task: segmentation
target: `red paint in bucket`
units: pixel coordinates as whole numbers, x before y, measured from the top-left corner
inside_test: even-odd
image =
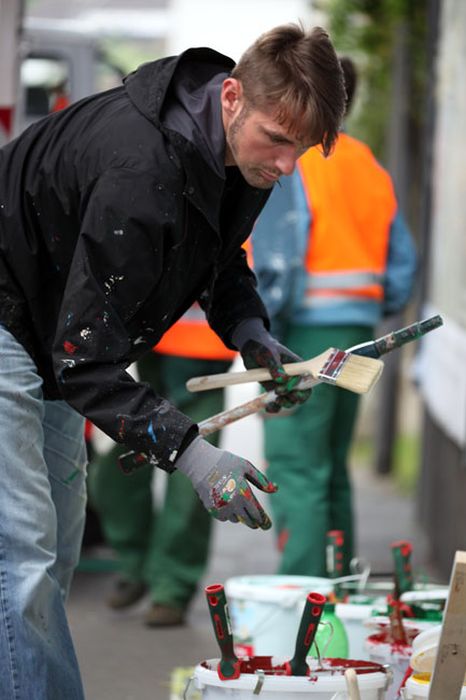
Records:
[[[321,665],[316,667],[311,670],[313,676],[317,678],[319,674],[342,675],[349,668],[354,669],[358,675],[380,672],[385,673],[387,668],[383,665],[372,661],[335,658],[326,658],[321,660]],[[272,656],[262,656],[242,657],[240,660],[240,674],[256,674],[260,671],[267,675],[279,676],[280,675],[286,675],[286,662],[282,663],[277,663]],[[213,670],[207,661],[203,661],[200,665],[208,670]]]

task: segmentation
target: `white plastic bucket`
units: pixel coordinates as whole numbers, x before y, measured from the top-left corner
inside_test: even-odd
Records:
[[[381,641],[382,634],[368,636],[365,643],[366,655],[370,660],[383,664],[389,664],[393,673],[393,683],[387,693],[386,700],[395,700],[398,696],[399,689],[405,677],[409,664],[412,652],[412,648],[410,644],[404,645]]]
[[[337,616],[343,623],[347,632],[349,647],[349,657],[353,659],[363,659],[366,655],[364,644],[367,635],[367,631],[364,625],[365,621],[379,608],[382,603],[383,599],[376,600],[365,596],[351,596],[349,602],[337,603],[335,607],[335,612]]]
[[[402,697],[406,700],[424,700],[428,698],[430,689],[430,680],[424,679],[420,673],[420,676],[413,675],[407,680],[402,692]],[[466,700],[466,689],[464,686],[460,696],[460,700]]]
[[[225,592],[228,600],[235,650],[238,656],[270,655],[289,658],[293,656],[298,628],[308,592],[317,592],[327,595],[332,591],[333,586],[330,579],[314,577],[294,576],[280,576],[249,576],[229,578],[225,584]]]
[[[300,700],[309,697],[313,700],[346,700],[348,696],[344,675],[335,673],[326,675],[313,673],[308,677],[302,677],[253,673],[243,674],[237,679],[230,681],[221,681],[216,670],[219,659],[211,659],[200,664],[194,669],[193,684],[196,689],[201,691],[203,700],[254,700],[258,697],[262,700]],[[383,700],[385,696],[385,690],[387,682],[387,675],[381,671],[358,674],[358,682],[361,700]],[[188,688],[184,696],[189,700],[190,694]]]

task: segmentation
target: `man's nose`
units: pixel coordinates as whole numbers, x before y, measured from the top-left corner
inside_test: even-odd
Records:
[[[283,175],[291,175],[295,168],[297,156],[294,150],[288,149],[282,151],[278,156],[275,163],[277,170],[278,168]]]

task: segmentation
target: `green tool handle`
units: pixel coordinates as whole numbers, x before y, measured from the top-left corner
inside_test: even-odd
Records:
[[[295,652],[293,658],[285,664],[286,675],[301,676],[305,676],[309,674],[310,670],[306,660],[310,648],[313,642],[326,600],[325,596],[316,592],[308,593],[304,610],[301,619],[296,641]]]
[[[377,339],[347,349],[346,351],[351,353],[374,358],[378,358],[394,349],[413,341],[423,336],[427,333],[443,325],[443,320],[440,315],[436,315],[422,321],[416,322],[396,331],[391,332]]]
[[[413,575],[411,563],[412,546],[410,542],[403,540],[391,543],[391,546],[394,563],[395,589],[395,596],[398,600],[402,594],[407,592],[413,590],[414,586]]]
[[[341,578],[344,574],[344,532],[341,530],[332,530],[327,532],[327,545],[326,552],[328,577],[331,579]],[[334,584],[334,593],[336,600],[340,600],[342,596],[342,589],[340,584]]]
[[[221,651],[221,658],[217,670],[220,680],[231,680],[239,677],[241,672],[240,661],[235,655],[233,645],[233,641],[226,597],[223,584],[213,584],[205,588],[206,595],[210,614],[216,638]]]

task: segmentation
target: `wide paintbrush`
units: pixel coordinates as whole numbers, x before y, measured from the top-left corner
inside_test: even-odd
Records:
[[[319,383],[328,383],[358,393],[366,393],[377,381],[383,368],[382,364],[367,363],[368,358],[376,359],[396,348],[418,339],[427,333],[441,326],[444,320],[437,315],[387,334],[377,339],[354,346],[343,351],[331,347],[323,353],[307,361],[287,364],[283,367],[289,376],[302,375],[307,388]],[[241,372],[227,373],[191,378],[186,385],[187,389],[192,392],[202,391],[255,381],[264,381],[271,378],[267,369],[258,368]],[[296,388],[305,388],[299,384]]]
[[[307,379],[312,380],[312,384],[327,383],[361,394],[368,392],[378,379],[383,369],[383,362],[369,357],[355,355],[335,348],[329,348],[324,352],[306,361],[284,364],[284,370],[290,376],[301,375]],[[272,376],[267,368],[257,368],[239,372],[218,374],[192,378],[186,384],[187,389],[192,392],[202,391],[255,381],[260,382],[270,380]]]

